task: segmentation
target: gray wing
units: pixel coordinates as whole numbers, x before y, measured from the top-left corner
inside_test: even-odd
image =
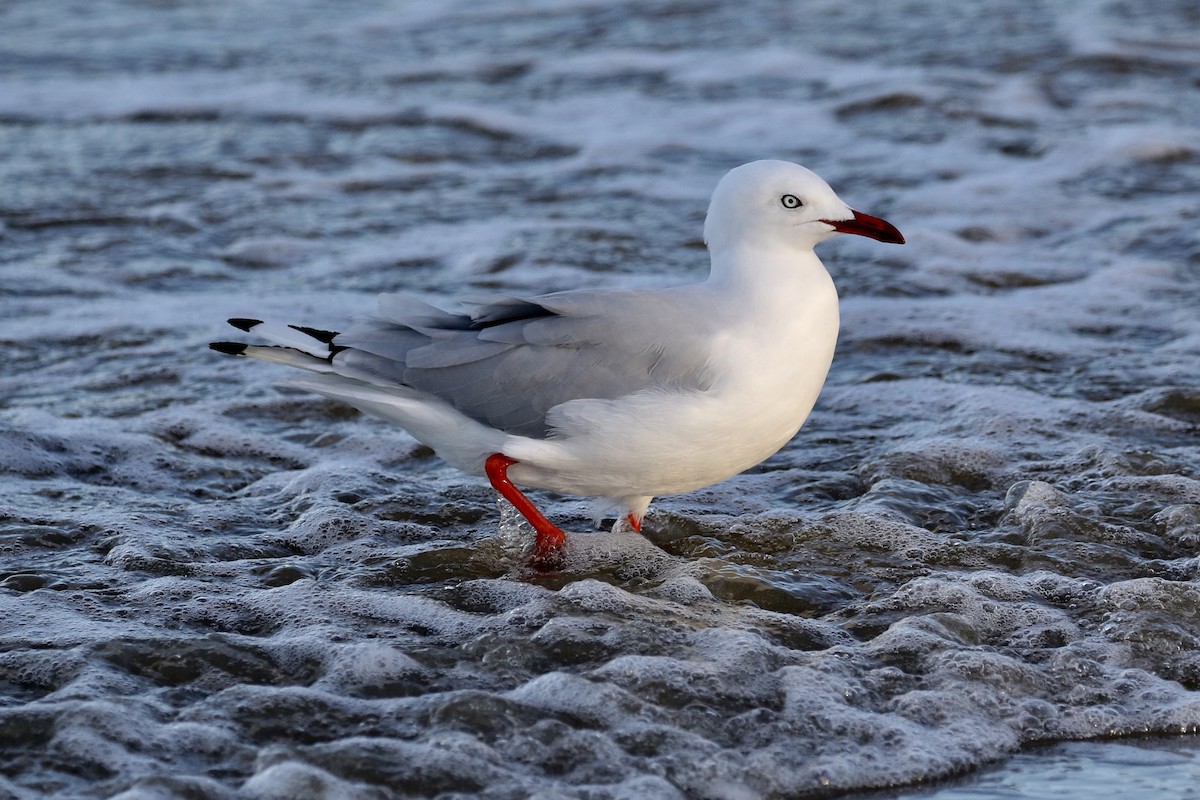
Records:
[[[596,291],[580,290],[528,298],[504,297],[465,305],[461,313],[447,312],[406,295],[381,296],[378,316],[336,336],[331,343],[338,351],[331,362],[335,370],[340,366],[436,395],[470,417],[503,431],[538,438],[547,436],[546,413],[559,403],[582,398],[613,399],[653,386],[703,390],[709,386],[707,350],[697,319],[697,309],[686,300],[685,290],[634,291]]]

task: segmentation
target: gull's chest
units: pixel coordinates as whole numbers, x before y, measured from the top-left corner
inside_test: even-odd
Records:
[[[717,334],[714,338],[712,349],[715,370],[722,377],[714,388],[723,394],[737,397],[743,402],[770,404],[774,399],[797,398],[819,390],[831,363],[839,328],[837,296],[831,291],[819,297],[811,297],[797,308],[774,309],[745,321],[734,329]]]
[[[718,376],[711,389],[713,400],[722,407],[714,427],[729,440],[739,440],[749,451],[747,458],[765,458],[789,440],[811,412],[831,365],[839,327],[837,296],[831,285],[817,296],[809,295],[801,304],[774,309],[716,337],[713,343],[714,374]]]

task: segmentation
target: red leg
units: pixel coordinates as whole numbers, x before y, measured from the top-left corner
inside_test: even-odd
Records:
[[[485,471],[493,487],[503,495],[533,526],[537,535],[533,557],[534,564],[538,566],[554,566],[560,562],[565,545],[565,534],[538,510],[533,504],[511,481],[507,475],[507,469],[518,462],[500,453],[494,453],[485,460]]]
[[[630,525],[635,531],[640,533],[642,525],[641,519],[637,518],[631,513],[627,515],[627,519]]]

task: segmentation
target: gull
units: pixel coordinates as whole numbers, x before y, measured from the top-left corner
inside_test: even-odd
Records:
[[[537,534],[531,561],[542,569],[562,565],[566,536],[517,486],[608,500],[637,531],[653,497],[686,493],[727,479],[764,461],[792,439],[812,410],[831,364],[839,328],[838,296],[832,280],[813,247],[839,232],[902,245],[903,235],[887,221],[851,209],[817,174],[792,162],[763,160],[733,168],[716,185],[703,229],[712,267],[702,282],[660,289],[577,289],[529,297],[507,296],[463,303],[459,310],[443,310],[407,294],[381,294],[375,314],[338,332],[238,317],[229,323],[270,343],[212,342],[215,351],[305,369],[311,374],[281,385],[312,391],[397,423],[460,471],[486,478],[529,522]]]

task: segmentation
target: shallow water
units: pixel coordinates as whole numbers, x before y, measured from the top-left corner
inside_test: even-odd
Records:
[[[1197,13],[1191,2],[990,3],[986,11],[917,0],[878,7],[829,2],[442,3],[63,2],[0,8],[0,399],[0,797],[398,797],[405,796],[717,798],[824,796],[960,775],[1042,742],[1196,732],[1200,723],[1200,388],[1200,268]],[[403,432],[324,400],[271,388],[284,371],[212,355],[204,344],[231,336],[223,318],[251,315],[335,328],[389,289],[446,299],[462,294],[680,282],[704,274],[700,224],[709,192],[725,169],[764,156],[798,160],[820,172],[851,205],[893,221],[910,239],[903,249],[839,238],[820,249],[843,295],[843,332],[832,374],[812,419],[790,445],[757,470],[701,493],[655,501],[644,536],[593,531],[586,501],[545,497],[548,513],[571,529],[571,559],[561,574],[538,575],[524,565],[528,537],[482,483],[456,474]]]
[[[1197,785],[1200,775],[1195,736],[1164,739],[1131,739],[1118,742],[1073,741],[1035,748],[1014,756],[998,766],[983,769],[980,773],[958,781],[950,780],[935,788],[860,795],[859,800],[973,800],[1000,800],[1035,797],[1047,800],[1085,800],[1113,795],[1115,786],[1122,796],[1169,798],[1189,798],[1197,796]]]

